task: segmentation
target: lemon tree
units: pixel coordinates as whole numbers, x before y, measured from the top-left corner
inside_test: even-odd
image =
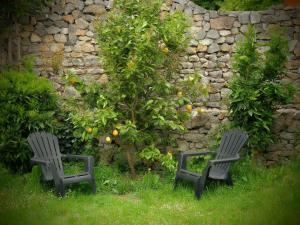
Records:
[[[159,139],[163,139],[171,133],[185,131],[184,123],[190,116],[193,98],[199,97],[206,90],[201,84],[198,74],[178,80],[179,55],[185,51],[187,40],[186,31],[187,23],[183,14],[179,12],[167,13],[161,11],[161,1],[155,0],[117,0],[113,9],[108,13],[107,20],[97,26],[98,40],[102,64],[109,78],[109,82],[105,84],[94,83],[90,85],[86,85],[72,74],[68,79],[76,82],[72,84],[79,89],[85,101],[85,108],[79,113],[72,115],[72,119],[78,128],[76,134],[81,135],[83,139],[92,141],[101,137],[105,137],[107,143],[115,142],[119,144],[126,153],[131,173],[135,175],[134,156],[139,156],[145,159],[153,157],[171,170],[176,169],[171,153],[163,155],[158,149]]]

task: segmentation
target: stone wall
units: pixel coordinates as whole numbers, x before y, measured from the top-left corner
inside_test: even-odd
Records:
[[[201,148],[205,148],[209,145],[208,137],[219,124],[224,123],[227,119],[226,95],[229,91],[227,83],[232,75],[230,61],[233,52],[235,43],[247,29],[248,24],[254,24],[258,33],[259,40],[263,42],[270,40],[267,31],[271,27],[279,25],[286,28],[289,41],[290,56],[287,64],[288,72],[286,79],[291,80],[299,87],[300,79],[300,8],[290,8],[274,7],[266,11],[244,12],[231,12],[209,11],[202,8],[187,0],[166,0],[162,8],[162,13],[175,10],[183,11],[189,19],[191,25],[189,32],[191,39],[186,53],[182,54],[179,78],[200,71],[203,75],[203,82],[211,86],[209,96],[205,99],[201,99],[193,105],[203,108],[203,100],[207,101],[204,112],[196,116],[196,110],[193,119],[187,124],[190,132],[179,137],[179,150],[193,150]],[[98,57],[98,51],[95,38],[94,25],[95,19],[104,20],[107,12],[111,9],[113,4],[111,0],[58,0],[51,7],[44,9],[41,15],[31,17],[28,21],[24,20],[21,35],[22,54],[33,54],[37,57],[36,68],[39,73],[50,78],[61,93],[68,95],[77,94],[73,88],[64,85],[54,68],[58,69],[62,72],[66,72],[71,69],[82,77],[106,82],[107,78]],[[300,154],[300,92],[298,91],[295,98],[291,104],[283,107],[277,113],[277,119],[273,130],[278,136],[278,143],[271,145],[265,157],[269,164],[283,158],[289,157],[295,153]],[[1,58],[0,63],[5,65],[6,61],[5,44],[0,49]]]

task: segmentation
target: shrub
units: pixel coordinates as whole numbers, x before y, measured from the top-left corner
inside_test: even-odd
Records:
[[[12,170],[16,172],[19,171],[23,172],[28,170],[30,167],[30,158],[31,154],[28,147],[26,139],[29,133],[40,129],[47,130],[51,130],[53,127],[53,119],[54,111],[56,108],[56,97],[54,90],[49,81],[44,78],[39,77],[34,73],[27,71],[19,71],[9,70],[1,73],[0,76],[0,161]]]
[[[232,0],[225,0],[221,2],[220,1],[219,5],[221,8],[221,10],[238,11],[246,11],[255,10],[253,11],[260,10],[264,10],[268,8],[273,5],[279,4],[283,2],[282,0],[238,0],[240,1]]]
[[[102,85],[94,83],[89,89],[77,78],[70,78],[74,86],[85,94],[87,90],[93,90],[94,95],[85,95],[86,108],[71,117],[77,128],[76,134],[86,140],[91,141],[97,139],[101,136],[108,136],[107,141],[112,139],[120,145],[126,154],[130,170],[135,175],[134,159],[134,152],[153,146],[150,150],[160,153],[157,148],[157,142],[162,130],[166,133],[175,132],[181,132],[185,131],[184,122],[189,116],[191,105],[185,111],[185,104],[191,104],[192,99],[199,96],[204,90],[198,75],[190,76],[181,82],[174,83],[179,61],[179,55],[186,46],[186,38],[185,34],[187,25],[184,15],[178,12],[161,14],[161,1],[131,0],[120,0],[115,2],[115,7],[108,15],[107,21],[99,26],[97,30],[103,65],[111,81]],[[169,168],[174,168],[167,160],[164,164]],[[169,160],[169,156],[164,159]],[[95,99],[90,101],[87,99]]]
[[[292,98],[295,91],[293,85],[286,83],[280,79],[284,73],[285,69],[285,63],[287,59],[288,49],[287,41],[284,37],[283,33],[279,31],[273,31],[270,42],[264,45],[269,49],[264,53],[258,52],[258,45],[255,31],[253,27],[249,27],[244,39],[237,44],[237,49],[233,59],[234,77],[230,83],[229,87],[232,91],[229,97],[229,103],[230,115],[233,127],[239,127],[247,131],[250,136],[248,143],[251,149],[260,150],[264,150],[273,139],[273,135],[271,131],[271,127],[274,121],[274,112],[283,104],[287,104]],[[263,45],[260,42],[259,46]]]
[[[266,9],[272,5],[282,3],[282,0],[238,0],[240,1],[232,0],[192,0],[193,2],[202,7],[209,10],[219,10],[219,9],[223,10],[232,11],[241,11],[258,10],[262,10]]]
[[[206,9],[211,10],[218,10],[220,7],[221,2],[222,4],[222,0],[192,0],[194,3]]]

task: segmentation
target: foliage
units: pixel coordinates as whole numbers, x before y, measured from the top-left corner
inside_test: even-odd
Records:
[[[243,11],[264,10],[273,5],[282,3],[282,0],[238,0],[240,1],[232,0],[192,0],[193,2],[202,7],[209,10],[217,10],[238,11]]]
[[[287,41],[284,37],[283,33],[279,31],[272,33],[271,40],[266,45],[269,49],[264,53],[258,52],[258,45],[255,31],[253,27],[249,27],[244,39],[237,44],[237,50],[233,59],[234,77],[229,86],[232,92],[229,96],[229,101],[230,115],[234,127],[240,127],[248,132],[250,139],[248,143],[251,149],[260,150],[264,150],[267,145],[271,142],[273,137],[271,131],[271,127],[274,120],[273,114],[280,105],[288,103],[292,98],[295,90],[293,86],[280,80],[284,73],[285,63],[287,59],[288,49]]]
[[[63,153],[75,154],[79,154],[86,153],[86,152],[88,148],[82,140],[81,138],[78,138],[73,135],[74,130],[75,130],[74,126],[72,122],[68,116],[71,110],[72,109],[65,109],[60,105],[58,110],[56,111],[55,116],[56,122],[54,130],[55,130],[55,133],[58,138],[60,147],[60,151]]]
[[[1,162],[14,171],[27,171],[30,167],[30,160],[31,153],[28,148],[26,139],[29,133],[40,129],[47,130],[52,129],[54,120],[53,119],[54,111],[56,108],[56,96],[54,92],[54,88],[50,85],[49,81],[44,78],[39,77],[34,73],[27,71],[19,71],[9,70],[1,73],[0,76],[0,154],[0,162]]]
[[[160,162],[162,166],[163,166],[169,171],[175,173],[177,167],[177,163],[174,161],[173,156],[171,152],[168,152],[166,155],[162,154],[161,154],[160,150],[153,145],[149,146],[148,146],[142,150],[139,154],[140,158],[143,159],[144,159],[151,163],[158,162]],[[151,169],[151,167],[148,168]]]
[[[50,3],[53,0],[3,0],[1,4],[0,11],[0,25],[3,25],[4,28],[7,24],[10,24],[18,21],[26,16],[27,16],[38,11],[43,7]]]
[[[97,140],[101,136],[109,136],[125,150],[130,168],[134,174],[134,166],[132,160],[134,150],[140,151],[150,146],[156,146],[161,130],[165,133],[186,131],[183,122],[189,118],[189,113],[185,109],[185,105],[204,92],[205,88],[201,85],[199,75],[192,75],[184,80],[174,83],[179,61],[179,55],[184,49],[187,43],[185,34],[187,25],[184,15],[178,12],[162,15],[160,11],[161,1],[134,0],[120,0],[115,2],[115,7],[108,15],[107,21],[97,27],[99,47],[100,46],[103,65],[109,77],[109,82],[105,84],[95,82],[90,85],[85,84],[73,74],[69,74],[68,81],[80,91],[85,103],[85,107],[77,113],[72,114],[72,121],[78,129],[74,131],[76,135],[87,141]],[[172,170],[171,163],[167,163],[168,160],[160,156],[166,166]],[[157,153],[157,147],[150,149]],[[111,135],[114,130],[115,135]]]
[[[194,3],[206,9],[211,10],[217,10],[219,9],[221,4],[222,4],[223,0],[192,0]]]
[[[284,1],[280,0],[238,0],[240,1],[232,0],[225,0],[220,4],[221,10],[238,11],[246,11],[264,10],[268,8],[273,5],[281,4]]]

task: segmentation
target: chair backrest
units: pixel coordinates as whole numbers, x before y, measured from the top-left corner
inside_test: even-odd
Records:
[[[237,129],[226,131],[222,138],[220,146],[215,159],[223,159],[235,157],[239,152],[245,143],[247,141],[248,137],[247,133]],[[209,176],[215,176],[213,177],[219,176],[221,177],[226,176],[230,167],[231,162],[227,162],[225,163],[220,163],[211,167]]]
[[[31,148],[34,153],[35,158],[47,161],[52,162],[55,167],[56,167],[58,174],[63,175],[63,165],[61,159],[61,153],[60,153],[58,140],[56,136],[50,133],[42,132],[36,132],[30,134],[27,139],[29,144]],[[48,168],[43,165],[41,165],[42,169],[43,177],[44,180],[51,180],[53,179],[52,174],[50,170],[50,168]]]

